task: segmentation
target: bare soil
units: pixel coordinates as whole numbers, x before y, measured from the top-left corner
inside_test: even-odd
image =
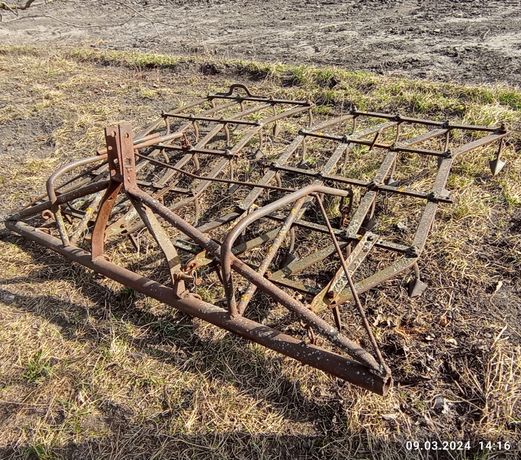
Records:
[[[17,17],[9,11],[2,11],[3,21],[0,25],[0,41],[8,44],[33,43],[63,46],[88,43],[93,46],[187,54],[205,54],[289,63],[331,65],[352,69],[438,80],[480,83],[500,82],[517,85],[521,82],[520,60],[521,54],[521,3],[517,0],[464,0],[456,2],[447,0],[348,0],[344,1],[276,0],[261,2],[253,0],[240,2],[227,0],[189,1],[185,0],[59,1],[36,3]]]

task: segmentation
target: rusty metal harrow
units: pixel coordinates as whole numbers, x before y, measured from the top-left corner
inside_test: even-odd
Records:
[[[504,165],[499,156],[507,132],[504,127],[471,126],[355,110],[313,123],[311,103],[253,95],[244,85],[235,84],[225,93],[212,94],[188,106],[163,114],[157,122],[136,136],[125,122],[105,129],[106,147],[94,156],[63,166],[47,180],[47,195],[6,220],[7,228],[95,271],[187,313],[374,392],[385,395],[392,380],[360,297],[363,293],[404,272],[413,271],[408,294],[419,295],[425,288],[417,265],[440,204],[452,201],[446,187],[451,168],[459,157],[495,143],[491,168],[496,174]],[[393,219],[393,213],[406,207],[406,222]]]

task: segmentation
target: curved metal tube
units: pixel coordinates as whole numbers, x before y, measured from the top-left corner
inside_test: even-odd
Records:
[[[227,235],[221,247],[221,264],[225,290],[228,301],[229,312],[232,317],[238,316],[239,314],[234,294],[233,282],[231,269],[232,261],[232,249],[236,240],[248,226],[257,220],[268,215],[281,208],[303,197],[316,193],[321,193],[339,196],[347,196],[349,192],[317,184],[312,184],[285,196],[257,210],[241,219],[231,231]]]
[[[90,157],[75,161],[62,166],[53,173],[48,179],[46,183],[46,188],[48,197],[51,204],[55,204],[57,197],[55,189],[55,183],[57,179],[66,173],[70,171],[79,167],[105,159],[107,155],[103,154]]]
[[[53,212],[58,230],[63,244],[66,246],[70,243],[68,235],[60,208],[56,202],[57,198],[55,187],[56,180],[64,174],[79,167],[104,159],[106,155],[95,155],[97,156],[90,157],[72,162],[63,166],[54,172],[49,178],[46,183],[47,192],[51,206],[51,211]]]
[[[58,196],[54,204],[63,204],[73,200],[79,198],[96,193],[107,188],[109,184],[109,180],[104,180],[92,183],[77,189],[66,192]],[[9,221],[15,221],[34,216],[35,215],[51,208],[52,204],[49,200],[24,209],[6,218]]]
[[[233,83],[235,84],[231,84],[228,90],[228,92],[224,93],[216,93],[216,95],[221,96],[229,96],[233,94],[234,90],[239,89],[240,89],[244,90],[247,95],[250,96],[254,96],[250,91],[245,84],[239,83]]]

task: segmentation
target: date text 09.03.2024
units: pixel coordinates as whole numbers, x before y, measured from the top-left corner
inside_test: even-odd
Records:
[[[476,443],[472,443],[469,441],[439,441],[435,440],[431,441],[425,440],[427,441],[406,441],[405,446],[407,450],[430,450],[434,451],[438,450],[453,451],[471,450],[492,451],[508,451],[512,449],[512,444],[508,441],[480,441]]]

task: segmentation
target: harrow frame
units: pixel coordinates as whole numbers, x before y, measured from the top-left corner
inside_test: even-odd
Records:
[[[135,137],[129,124],[123,123],[105,128],[106,148],[91,157],[62,166],[47,180],[47,199],[41,197],[29,207],[7,218],[6,228],[91,269],[192,316],[197,317],[354,384],[384,396],[393,380],[366,315],[360,294],[408,270],[415,270],[409,294],[418,296],[425,288],[417,263],[424,248],[439,204],[451,201],[446,186],[455,159],[471,151],[497,142],[498,148],[490,167],[495,174],[505,165],[500,156],[507,131],[504,126],[493,127],[462,125],[358,110],[312,125],[312,103],[253,95],[244,85],[235,84],[225,93],[212,94],[190,106],[161,114],[161,119]],[[146,227],[164,256],[170,279],[168,286],[109,261],[105,242],[126,234],[138,248],[135,235]],[[411,243],[388,240],[370,230],[377,198],[383,194],[417,199],[426,202]],[[248,306],[259,291],[303,322],[310,340],[293,336],[246,317]],[[421,191],[394,183],[393,174],[400,155],[418,155],[437,159],[437,170],[431,190]],[[296,228],[322,233],[329,237],[331,244],[304,257],[290,259],[274,272],[269,271],[287,238],[294,247]],[[357,146],[383,152],[383,159],[371,181],[338,174],[339,163]],[[225,186],[232,197],[239,189],[248,190],[230,213],[201,223],[201,199],[210,186]],[[309,127],[300,129],[274,160],[261,155],[268,129],[276,133],[279,121],[309,115]],[[226,293],[223,307],[205,302],[189,287],[197,270],[213,267]],[[291,278],[314,264],[334,256],[339,262],[337,273],[317,291]],[[373,352],[372,354],[346,335],[340,308],[353,301]],[[334,144],[324,164],[318,169],[289,164],[300,152],[303,160],[307,142],[314,139]],[[355,272],[375,247],[398,254],[398,258],[386,267],[356,282]],[[323,204],[326,197],[339,197],[349,204],[341,217],[349,223],[336,225]],[[233,166],[244,157],[264,174],[257,180],[244,180]],[[250,240],[244,240],[249,228],[260,221],[276,221],[278,226]],[[272,242],[259,266],[240,256],[267,242]],[[450,149],[451,134],[457,130],[485,135]],[[412,125],[423,125],[433,129],[410,139],[401,140],[402,128]],[[423,142],[444,138],[443,150],[415,147]],[[346,122],[352,123],[351,135],[329,133]],[[58,186],[58,180],[76,169],[95,164]],[[384,121],[357,132],[357,124],[362,119]],[[192,224],[179,213],[192,205],[196,214]],[[298,188],[282,177],[296,177],[309,183]],[[172,240],[160,219],[178,232],[182,237]],[[354,209],[353,186],[365,191]],[[332,350],[314,345],[315,331]],[[42,225],[29,223],[40,214],[50,220]],[[246,283],[238,300],[236,278]],[[151,181],[139,176],[145,170],[154,170]],[[234,116],[215,116],[220,112],[235,108]],[[247,152],[256,137],[259,145],[249,157]],[[226,229],[221,239],[210,236],[212,231]],[[323,309],[332,311],[333,324],[324,318]],[[296,293],[314,297],[311,302],[303,302]],[[389,143],[381,139],[392,130],[394,140]],[[305,218],[314,209],[321,218]],[[193,253],[189,260],[180,256],[182,251]],[[265,198],[268,193],[278,194],[278,199]],[[172,120],[181,120],[181,125],[173,128]],[[168,196],[176,197],[170,204],[164,202]],[[219,139],[224,148],[212,146]]]

